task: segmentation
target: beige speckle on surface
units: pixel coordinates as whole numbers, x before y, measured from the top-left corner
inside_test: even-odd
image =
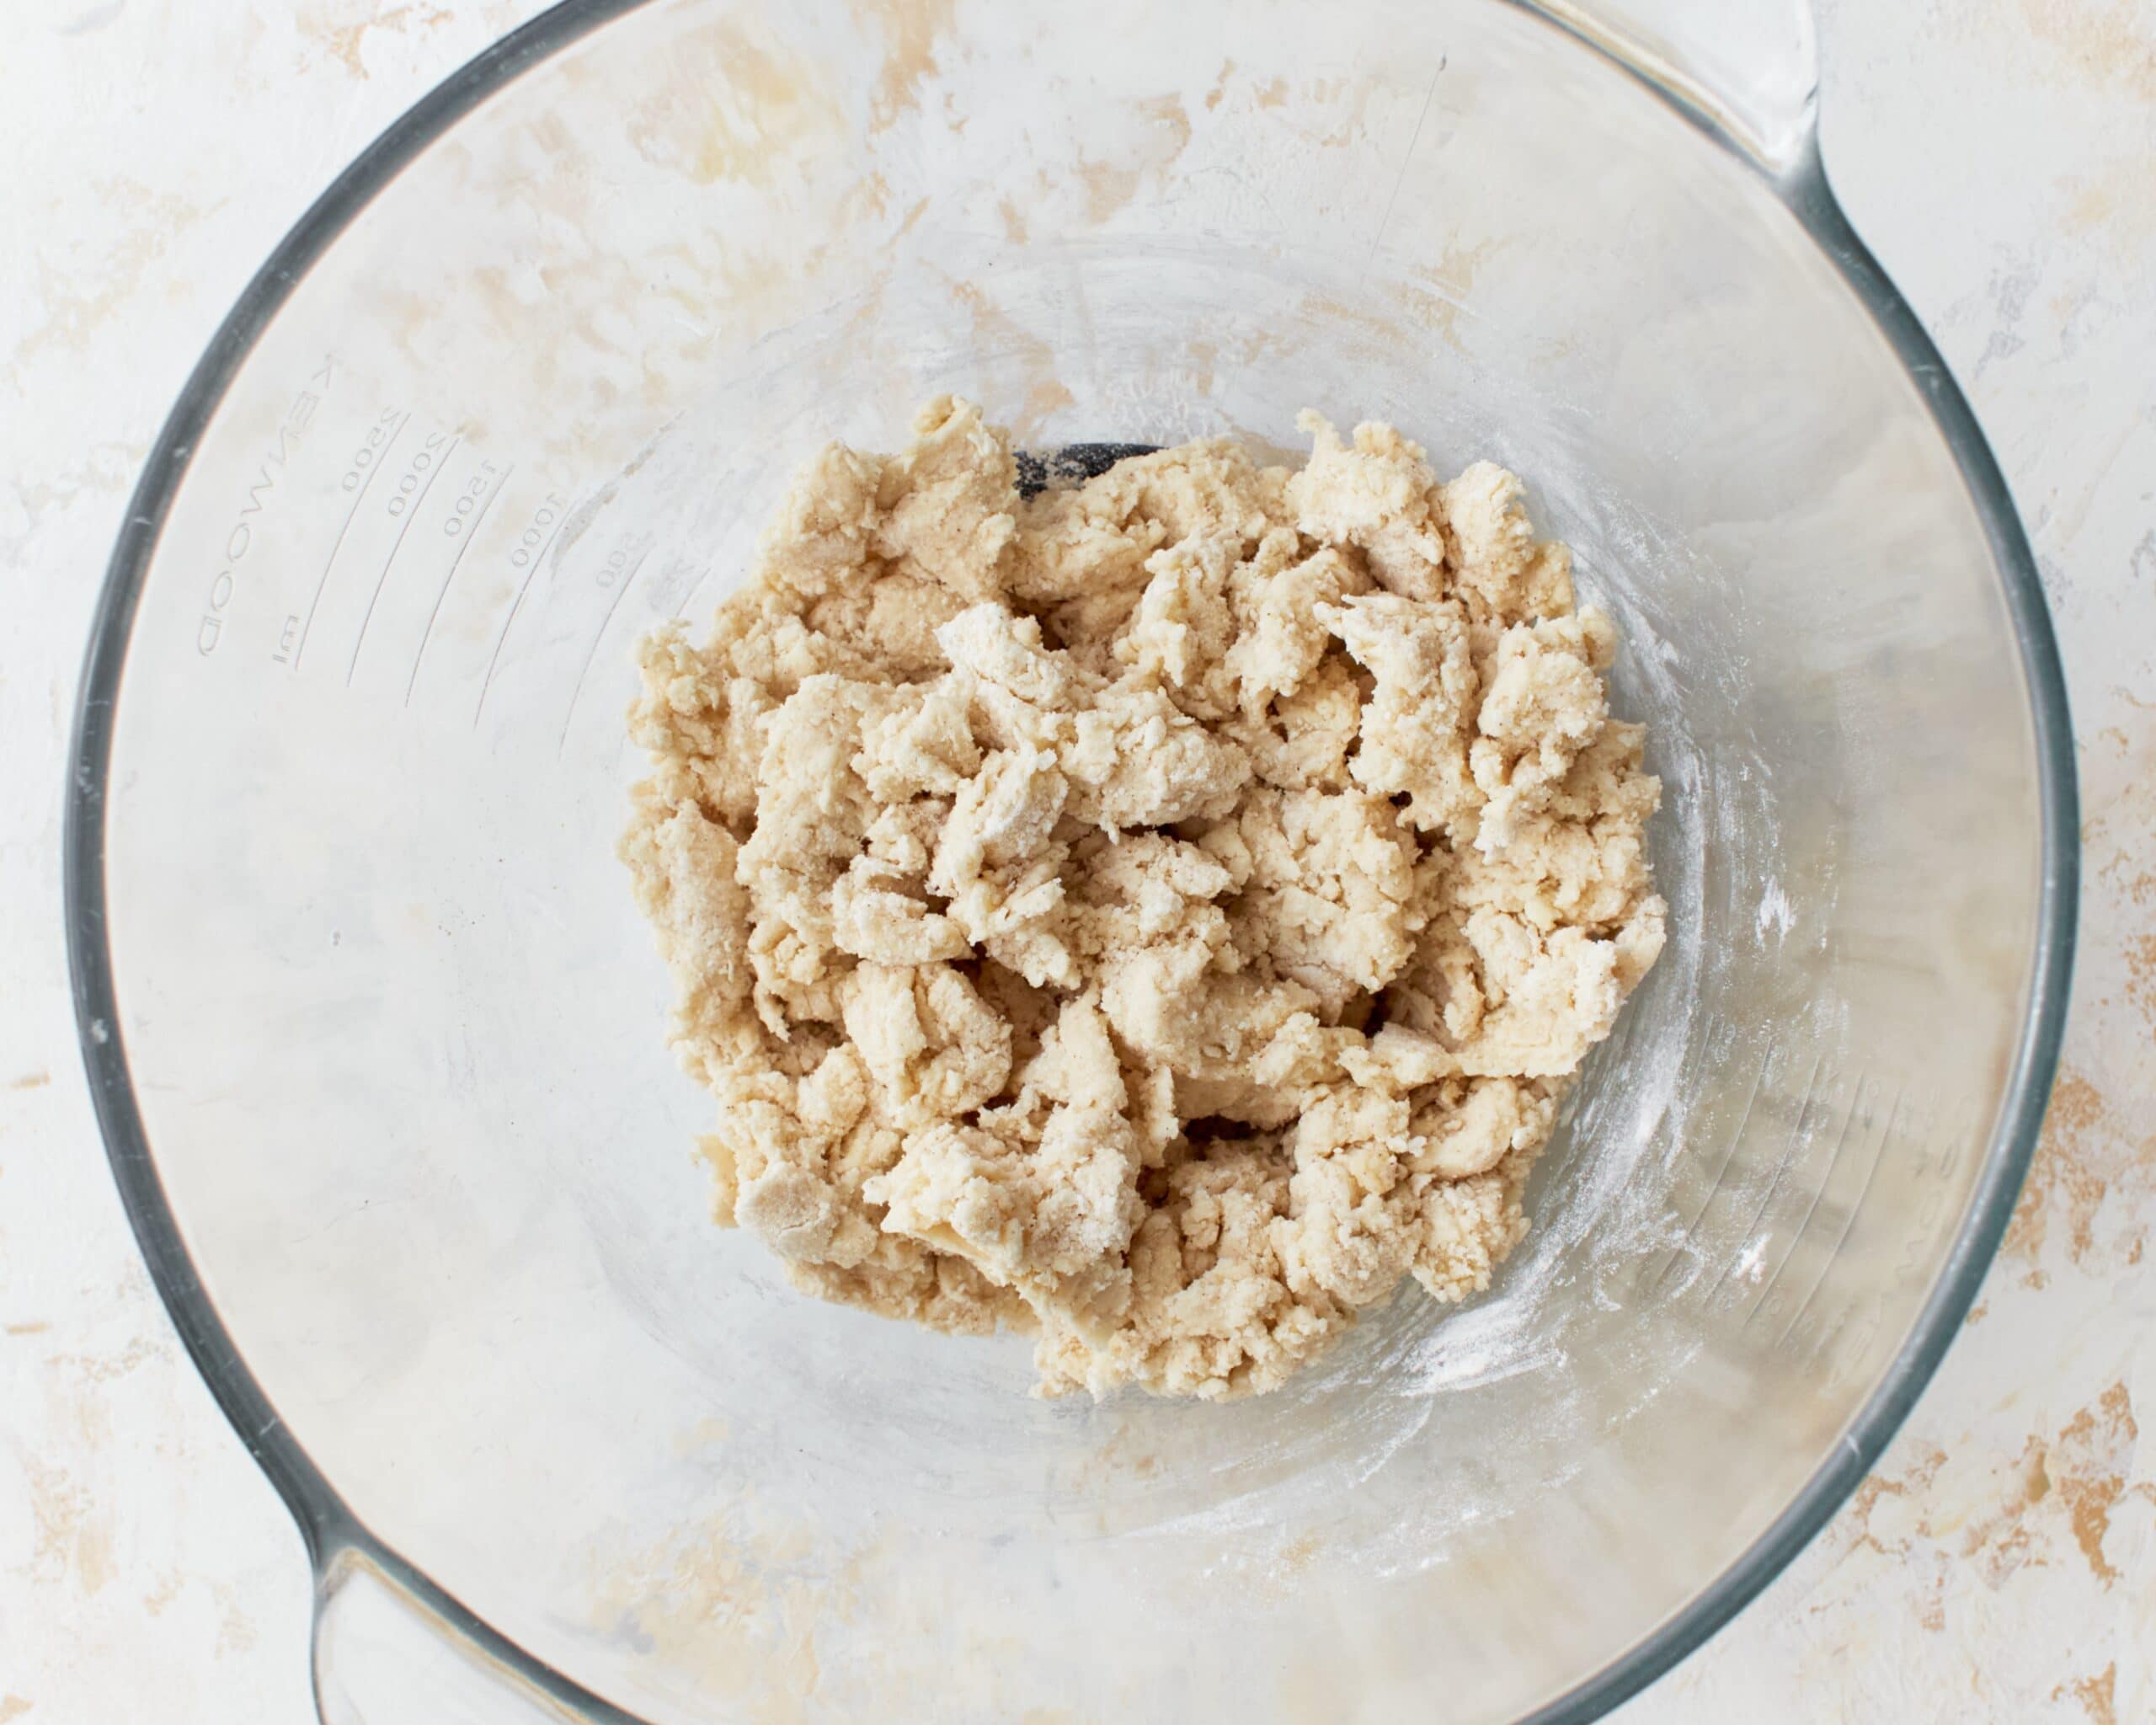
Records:
[[[2117,1712],[2117,1663],[2113,1660],[2095,1676],[2076,1679],[2053,1690],[2053,1700],[2069,1695],[2080,1703],[2092,1725],[2117,1725],[2120,1717]]]
[[[2020,0],[2020,12],[2031,35],[2041,46],[2035,61],[2040,73],[2049,71],[2083,82],[2099,92],[2120,91],[2143,103],[2156,103],[2156,44],[2150,40],[2145,12],[2132,0]]]
[[[444,6],[408,4],[371,8],[362,16],[351,16],[357,8],[343,6],[304,8],[298,14],[301,30],[339,62],[353,77],[363,79],[371,76],[364,52],[369,37],[377,33],[394,36],[422,32],[453,20],[454,13]]]
[[[903,110],[918,103],[921,84],[936,68],[936,45],[938,35],[949,25],[953,0],[854,0],[853,13],[861,26],[881,33],[884,45],[884,66],[872,99],[869,120],[872,130],[887,129]]]
[[[1970,392],[2020,507],[2056,611],[2081,745],[2087,846],[2084,923],[2067,1056],[2077,1089],[1980,1308],[1877,1471],[1880,1482],[1710,1645],[1620,1712],[1624,1724],[2140,1725],[2156,1710],[2156,1270],[2148,1146],[2156,1140],[2156,1047],[2147,943],[2156,936],[2155,385],[2144,352],[2156,319],[2156,0],[2031,0],[2013,6],[1865,6],[1822,0],[1825,153],[1836,190]],[[380,129],[492,39],[541,11],[541,0],[436,0],[405,13],[372,0],[314,0],[306,30],[285,3],[81,0],[0,9],[0,567],[8,579],[10,634],[1,661],[0,1036],[8,1079],[45,1072],[50,1084],[0,1091],[0,1311],[17,1329],[0,1343],[0,1721],[299,1722],[308,1718],[307,1566],[286,1514],[195,1375],[147,1284],[104,1167],[74,1047],[60,927],[57,810],[74,682],[95,589],[144,451],[213,328],[285,227]],[[41,1551],[33,1480],[65,1477],[109,1518],[109,1558],[78,1565],[71,1534]],[[61,1361],[122,1357],[138,1341],[149,1350],[132,1370],[77,1382]],[[1230,68],[1216,94],[1222,107],[1271,99]],[[256,1631],[251,1643],[221,1631],[228,1601]]]

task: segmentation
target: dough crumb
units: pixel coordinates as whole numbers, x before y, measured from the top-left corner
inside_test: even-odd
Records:
[[[1660,785],[1641,769],[1643,730],[1610,716],[1603,674],[1617,647],[1609,618],[1574,606],[1567,550],[1534,537],[1514,475],[1481,462],[1446,483],[1396,430],[1300,417],[1314,452],[1292,473],[1217,439],[1127,459],[1086,483],[1022,499],[1008,435],[949,397],[924,409],[903,455],[830,446],[802,469],[764,537],[758,566],[699,646],[670,624],[644,640],[631,733],[654,759],[621,849],[677,987],[671,1040],[718,1107],[702,1145],[721,1224],[755,1230],[807,1292],[953,1332],[1034,1333],[1041,1394],[1146,1389],[1210,1399],[1276,1388],[1411,1276],[1440,1302],[1479,1293],[1528,1229],[1520,1194],[1569,1078],[1659,953],[1666,921],[1644,845]]]

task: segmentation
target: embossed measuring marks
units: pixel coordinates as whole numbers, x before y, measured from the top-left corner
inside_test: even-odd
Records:
[[[600,645],[625,596],[652,553],[652,542],[648,536],[622,538],[609,552],[596,578],[613,592],[579,666],[564,713],[557,747],[558,754],[564,749],[578,701],[588,680]]]
[[[427,495],[462,439],[457,435],[430,431],[406,462],[396,489],[387,499],[387,513],[399,524],[376,580],[355,638],[345,679],[348,687],[355,676],[366,635],[392,569]]]
[[[573,511],[571,486],[517,484],[520,472],[530,464],[488,452],[463,429],[431,424],[413,409],[400,405],[317,414],[331,381],[350,387],[342,366],[327,358],[309,385],[248,478],[244,512],[233,538],[244,550],[258,547],[273,525],[280,553],[270,560],[282,579],[266,585],[259,602],[287,606],[266,622],[271,661],[295,675],[329,651],[337,657],[346,688],[387,683],[402,707],[410,708],[449,618],[470,641],[488,588],[501,593],[499,623],[486,625],[487,653],[460,672],[472,678],[471,724],[477,728],[518,622]],[[198,631],[208,643],[202,657],[227,642],[236,580],[222,571]],[[395,676],[369,670],[394,649],[409,643]],[[616,593],[587,649],[586,670],[620,598]],[[456,606],[451,595],[483,570],[486,584]],[[311,422],[311,461],[297,462]]]
[[[428,644],[431,640],[451,585],[465,556],[477,539],[488,512],[506,486],[515,468],[513,462],[502,467],[496,477],[490,462],[472,477],[456,498],[443,530],[457,545],[428,615],[406,684],[403,704],[409,706]]]
[[[512,568],[521,572],[513,598],[494,639],[474,706],[472,724],[476,729],[501,658],[502,649],[538,572],[559,536],[568,515],[568,503],[551,493],[534,514],[508,558]]]
[[[409,412],[389,409],[366,430],[349,458],[338,489],[351,498],[324,561],[292,646],[290,662],[296,670],[302,661],[320,603],[348,535],[389,451],[410,422]]]
[[[267,643],[270,660],[294,676],[328,657],[338,683],[365,697],[371,690],[408,709],[429,683],[467,681],[470,729],[478,731],[512,667],[528,701],[558,711],[556,752],[565,752],[607,646],[649,617],[682,617],[723,572],[693,557],[667,552],[648,523],[628,522],[610,537],[582,538],[595,516],[572,499],[598,494],[593,486],[564,483],[531,452],[493,451],[470,426],[437,423],[414,404],[369,403],[340,362],[325,359],[263,451],[263,475],[248,475],[245,519],[234,542],[257,548],[274,521],[277,546],[274,579],[248,586],[224,573],[199,626],[210,647],[230,641],[235,595],[247,600],[247,635]],[[1152,446],[1102,442],[1017,455],[1021,494],[1081,482]]]

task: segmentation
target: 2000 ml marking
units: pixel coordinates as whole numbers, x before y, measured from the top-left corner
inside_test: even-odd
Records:
[[[334,380],[334,355],[327,355],[295,397],[279,424],[275,441],[263,451],[253,481],[247,486],[247,498],[225,540],[222,563],[211,581],[198,623],[197,654],[206,658],[216,652],[223,637],[227,613],[237,590],[240,569],[254,547],[259,518],[272,499],[291,458],[302,441],[317,410]]]
[[[435,430],[425,435],[419,449],[410,457],[396,489],[387,501],[387,517],[400,523],[368,599],[354,639],[345,681],[350,686],[376,610],[419,510],[451,456],[462,441],[461,434]]]

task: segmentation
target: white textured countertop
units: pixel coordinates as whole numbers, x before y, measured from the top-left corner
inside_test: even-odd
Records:
[[[2156,0],[2014,0],[1871,6],[1822,3],[1827,159],[1851,216],[1921,313],[1975,403],[2029,526],[2061,633],[2081,744],[2086,844],[2082,950],[2063,1073],[2029,1190],[1966,1332],[1876,1473],[1797,1564],[1705,1650],[1622,1712],[1626,1725],[1727,1722],[2156,1721],[2156,1263],[2144,1251],[2156,1220]],[[539,7],[530,0],[29,0],[0,10],[0,1725],[307,1720],[308,1576],[297,1535],[181,1353],[128,1235],[83,1089],[68,1004],[60,911],[60,788],[77,665],[93,601],[137,464],[212,328],[275,240],[334,174],[425,88]]]

